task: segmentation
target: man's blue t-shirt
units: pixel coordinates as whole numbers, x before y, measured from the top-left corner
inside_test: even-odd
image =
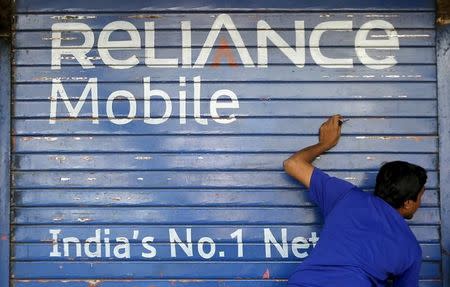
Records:
[[[330,176],[319,169],[315,167],[310,182],[310,199],[318,205],[324,216],[324,224],[319,241],[309,257],[302,263],[298,267],[288,281],[288,286],[317,287],[360,287],[385,286],[388,278],[394,278],[394,287],[416,287],[418,284],[422,253],[420,246],[405,220],[396,210],[380,198],[364,191],[344,180]]]

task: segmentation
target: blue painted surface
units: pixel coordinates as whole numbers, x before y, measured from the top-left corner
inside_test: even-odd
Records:
[[[209,119],[208,126],[200,125],[193,119],[189,117],[185,126],[181,126],[178,119],[171,118],[161,125],[148,125],[140,117],[126,124],[126,128],[113,124],[107,119],[100,119],[98,124],[93,124],[91,119],[66,119],[56,120],[57,124],[49,125],[49,119],[19,119],[15,121],[15,135],[60,135],[64,134],[79,135],[111,135],[115,134],[126,135],[158,135],[162,134],[183,135],[199,134],[210,135],[226,134],[231,135],[243,134],[285,135],[317,135],[317,126],[324,122],[327,118],[291,118],[242,118],[238,119],[239,124],[222,125]],[[437,118],[420,118],[414,122],[409,118],[351,118],[351,122],[347,125],[343,132],[344,135],[352,134],[361,136],[368,135],[407,135],[411,136],[436,135],[437,123]],[[339,106],[335,106],[336,113],[340,111]]]
[[[238,153],[249,152],[291,152],[300,146],[306,146],[314,144],[317,140],[317,135],[280,135],[276,137],[270,137],[263,135],[210,135],[191,135],[187,136],[181,135],[105,135],[93,137],[88,135],[44,136],[16,136],[15,148],[18,153],[44,152],[55,153],[83,153],[87,142],[92,153],[100,152],[117,153],[116,146],[121,146],[121,152],[140,152],[144,153],[153,152],[188,152],[199,152],[203,153],[216,152],[234,152]],[[367,135],[355,136],[343,135],[338,146],[334,148],[334,152],[371,152],[402,153],[414,152],[421,153],[438,153],[437,135],[430,136],[402,135]]]
[[[281,29],[292,29],[294,21],[305,19],[305,29],[311,29],[323,22],[325,17],[326,21],[351,20],[354,27],[359,27],[364,23],[372,19],[382,19],[389,20],[397,29],[405,28],[434,29],[435,16],[433,12],[396,12],[394,13],[386,12],[381,15],[374,14],[367,16],[369,14],[362,12],[343,13],[330,11],[325,14],[323,12],[289,13],[232,13],[233,21],[239,24],[239,28],[244,29],[255,29],[258,20],[263,20],[268,22],[272,28]],[[16,20],[16,30],[37,30],[44,26],[49,27],[53,24],[62,20],[66,23],[82,21],[94,30],[102,30],[104,26],[120,17],[131,23],[137,27],[142,26],[143,21],[154,21],[156,29],[180,29],[180,21],[193,20],[191,27],[193,29],[210,29],[212,24],[219,13],[200,13],[192,14],[174,13],[167,11],[162,11],[155,14],[135,14],[123,15],[116,12],[105,14],[98,14],[93,17],[78,15],[80,16],[68,16],[64,14],[40,14],[36,15],[18,14]],[[297,2],[300,4],[305,1]]]
[[[102,82],[116,82],[119,77],[124,82],[133,82],[142,83],[144,77],[151,73],[151,80],[158,82],[177,81],[180,76],[185,76],[191,83],[193,78],[199,76],[206,82],[210,81],[233,82],[238,81],[237,74],[247,74],[248,69],[240,66],[224,69],[219,69],[214,67],[208,66],[200,70],[180,70],[180,68],[164,68],[164,73],[161,73],[161,68],[150,68],[143,66],[137,66],[126,73],[122,70],[114,69],[102,66],[91,69],[80,70],[80,67],[66,67],[59,71],[39,66],[25,67],[21,66],[16,68],[16,76],[15,81],[18,83],[45,83],[60,78],[64,82],[81,82],[86,84],[89,78],[96,78],[100,86]],[[356,66],[350,70],[344,69],[332,70],[315,66],[306,66],[301,69],[290,66],[273,66],[270,71],[263,69],[252,69],[252,73],[248,73],[246,80],[250,82],[264,82],[270,74],[270,81],[276,81],[287,82],[291,81],[322,82],[326,76],[327,81],[345,82],[376,81],[404,81],[409,82],[436,81],[436,69],[434,65],[396,65],[398,66],[382,70],[376,70],[370,69],[364,66]]]
[[[162,287],[180,286],[185,287],[208,287],[212,286],[225,287],[251,287],[255,286],[266,287],[282,287],[286,286],[286,280],[275,279],[273,280],[269,279],[251,280],[252,281],[244,280],[188,280],[184,279],[182,280],[172,280],[168,281],[158,280],[133,280],[133,282],[125,282],[121,280],[75,280],[71,281],[63,280],[46,280],[42,282],[38,280],[16,280],[16,286],[20,287],[84,287],[88,284],[97,284],[94,286],[103,287],[122,287],[126,286],[141,287],[153,286]],[[422,287],[438,287],[442,286],[439,280],[429,279],[431,280],[421,280],[419,286]]]
[[[146,1],[144,6],[140,0],[132,0],[125,3],[118,2],[111,5],[111,1],[105,0],[92,2],[84,0],[66,3],[55,0],[51,1],[45,0],[29,1],[19,0],[16,5],[18,12],[41,12],[68,11],[94,11],[98,12],[111,11],[142,11],[142,12],[161,9],[174,11],[181,10],[221,10],[234,9],[240,11],[247,9],[252,10],[275,10],[280,9],[292,11],[297,9],[306,10],[326,10],[330,9],[335,10],[360,10],[409,10],[434,11],[435,7],[434,1],[424,0],[407,1],[405,0],[396,1],[380,0],[359,1],[351,0],[341,1],[337,3],[334,1],[324,1],[319,3],[313,0],[302,1],[286,0],[268,0],[253,2],[234,0],[207,1],[203,0],[192,0],[180,2],[175,0],[165,1]]]
[[[417,46],[422,47],[435,47],[435,31],[432,29],[402,29],[397,29],[400,46],[405,47]],[[51,48],[53,38],[51,31],[24,31],[16,35],[15,48]],[[354,48],[355,37],[359,28],[355,26],[355,30],[331,30],[326,32],[322,37],[320,43],[320,47],[338,47],[345,46]],[[169,47],[181,47],[182,34],[179,30],[156,30],[155,35],[155,47],[160,50]],[[62,33],[62,45],[82,45],[84,38],[80,31],[73,30],[71,31]],[[209,33],[210,29],[196,30],[192,29],[191,34],[192,47],[202,47]],[[256,20],[255,25],[252,30],[243,30],[239,32],[244,42],[246,47],[257,47]],[[290,29],[284,29],[276,32],[289,43],[295,44],[295,34],[292,26]],[[111,40],[129,40],[129,31],[116,31],[111,34]],[[370,31],[370,39],[386,39],[386,32],[377,30]],[[140,39],[142,40],[141,48],[143,48],[145,36],[143,29],[145,21],[141,21],[137,27]],[[317,47],[317,44],[310,45],[311,30],[305,30],[305,43],[306,47]],[[219,38],[224,37],[229,41],[228,34],[224,31],[219,32]],[[100,31],[96,30],[93,33],[95,39],[99,39]],[[385,44],[385,48],[392,48],[393,44]],[[95,42],[92,48],[97,48],[97,42]],[[178,53],[172,56],[177,56],[181,53],[179,48]],[[269,41],[268,47],[274,46]],[[366,44],[362,47],[370,47],[370,45]],[[106,44],[105,49],[111,46]],[[220,40],[215,44],[219,46]],[[126,52],[125,56],[132,53]],[[346,51],[350,55],[352,51]],[[241,28],[236,24],[238,30]],[[193,54],[193,59],[197,58]],[[132,48],[125,46],[124,48]]]
[[[376,116],[387,117],[409,117],[413,116],[425,118],[434,118],[437,105],[435,100],[400,100],[391,102],[381,101],[350,101],[343,106],[340,101],[333,100],[306,100],[301,102],[294,100],[240,100],[238,111],[223,111],[220,116],[229,116],[231,113],[240,118],[255,117],[265,117],[269,114],[273,117],[299,117],[299,110],[302,110],[301,117],[325,117],[336,112],[338,108],[340,112],[348,117],[372,117]],[[48,114],[49,106],[48,101],[16,102],[14,109],[14,118],[41,118],[48,119]],[[118,117],[127,117],[129,110],[129,103],[125,100],[118,100],[114,102],[114,114]],[[166,107],[165,102],[160,100],[152,100],[152,116],[157,117],[163,117]],[[66,118],[71,117],[63,103],[57,104],[57,118]],[[206,99],[199,104],[204,116],[211,119],[209,99]],[[107,118],[107,108],[106,101],[98,101],[98,112],[99,118]],[[92,118],[92,109],[87,105],[78,113],[78,118]],[[144,108],[145,102],[142,100],[136,102],[136,117],[144,117]],[[194,103],[192,99],[186,102],[187,106],[186,113],[187,117],[194,118]],[[180,101],[173,100],[172,105],[173,108],[172,117],[180,117]],[[416,111],[417,104],[421,106],[420,110]]]
[[[131,234],[133,230],[139,230],[143,234],[149,234],[155,237],[154,243],[166,243],[170,241],[168,229],[173,228],[185,232],[186,228],[192,228],[192,241],[197,241],[205,235],[211,234],[215,235],[215,241],[219,243],[236,243],[236,239],[231,238],[229,235],[239,228],[244,228],[243,232],[243,242],[250,243],[259,243],[263,242],[264,230],[265,226],[247,225],[243,226],[239,225],[202,225],[198,226],[188,225],[137,225],[133,224],[125,225],[106,225],[92,224],[82,228],[78,225],[66,225],[58,223],[48,225],[17,225],[15,232],[15,241],[22,243],[33,243],[52,242],[52,235],[48,232],[49,228],[60,229],[66,234],[71,236],[76,235],[81,240],[85,240],[94,235],[96,229],[110,229],[110,233],[111,243],[117,237]],[[274,238],[278,241],[282,240],[281,228],[286,228],[287,235],[286,237],[289,242],[298,235],[311,235],[312,231],[320,235],[320,225],[284,224],[270,227],[273,232]],[[420,242],[425,243],[440,243],[439,225],[411,225],[411,229]],[[137,240],[130,237],[130,242],[141,242]]]
[[[8,39],[0,38],[0,286],[9,286],[10,262],[10,175],[10,116],[11,92],[10,83],[11,79],[10,60],[10,45]]]
[[[321,82],[320,84],[308,82],[259,82],[253,85],[249,85],[246,83],[234,82],[233,87],[241,92],[239,96],[243,100],[280,100],[284,99],[311,100],[355,100],[355,104],[360,100],[370,99],[377,100],[393,99],[391,100],[424,99],[436,100],[436,84],[432,82],[382,82],[382,93],[380,93],[380,82],[351,82],[352,88],[348,89],[348,83],[344,82]],[[21,100],[17,102],[22,105],[21,101],[36,100],[43,100],[48,101],[49,97],[48,92],[51,88],[51,84],[43,83],[37,84],[18,84],[14,85],[16,100]],[[111,93],[120,89],[124,89],[131,92],[137,99],[143,100],[142,83],[102,83],[102,92],[98,96],[98,100],[106,100]],[[66,83],[64,87],[69,98],[78,100],[81,93],[85,86],[85,83]],[[202,92],[201,99],[211,94],[215,91],[227,88],[228,83],[221,83],[207,82],[202,84]],[[179,90],[178,84],[170,83],[155,83],[154,87],[165,91],[170,95],[176,95]]]
[[[182,3],[129,1],[125,3],[83,2],[18,1],[14,54],[13,156],[12,161],[14,204],[14,235],[12,269],[15,287],[93,286],[108,287],[127,286],[192,286],[276,287],[285,285],[286,279],[303,259],[293,254],[294,238],[319,236],[322,219],[308,199],[305,189],[282,171],[282,160],[297,149],[316,142],[318,128],[328,115],[339,112],[351,120],[344,125],[341,144],[315,162],[318,166],[371,192],[377,170],[383,162],[396,159],[406,160],[425,166],[429,176],[423,206],[409,223],[424,250],[420,286],[442,286],[440,242],[441,207],[438,176],[438,129],[434,16],[434,2],[372,1],[317,2],[306,1],[222,2],[186,1]],[[267,68],[246,68],[235,48],[226,49],[233,59],[215,57],[224,45],[217,42],[204,68],[146,67],[144,22],[155,21],[157,58],[182,58],[180,21],[192,21],[192,61],[196,60],[218,14],[235,9],[241,13],[230,13],[254,64],[258,64],[257,20],[266,20],[290,46],[295,44],[294,20],[305,20],[305,67],[297,67],[269,41]],[[85,54],[95,67],[84,70],[73,56],[63,54],[60,69],[51,62],[51,44],[59,37],[50,33],[53,23],[86,23],[95,38],[92,49]],[[360,26],[370,20],[390,21],[397,31],[400,48],[368,49],[365,59],[395,57],[398,64],[386,69],[368,68],[355,52],[355,37]],[[136,49],[130,47],[110,52],[113,57],[123,59],[135,55],[139,64],[126,70],[120,65],[107,66],[97,47],[101,31],[107,23],[127,20],[137,28],[141,42]],[[68,256],[51,256],[54,239],[49,231],[58,232],[58,250],[64,253],[62,238],[75,237],[83,243],[95,236],[96,229],[101,229],[101,246],[120,247],[121,236],[131,241],[129,257],[119,258],[115,256],[89,257],[84,244],[78,257],[75,243],[69,244]],[[151,77],[152,90],[161,89],[170,95],[173,110],[167,122],[151,126],[145,122],[143,77]],[[313,28],[326,21],[352,21],[353,31],[326,31],[320,42],[321,52],[329,57],[353,59],[354,67],[320,67],[310,52],[318,45],[309,42]],[[88,99],[76,117],[71,117],[61,98],[57,99],[55,123],[49,121],[52,81],[60,79],[74,108],[89,78],[97,78],[99,102]],[[119,125],[108,119],[107,98],[117,90],[128,90],[136,99],[136,113],[127,124]],[[239,108],[220,111],[222,117],[234,114],[237,120],[229,124],[217,123],[210,109],[210,96],[219,89],[232,89],[239,99]],[[192,233],[193,255],[189,256],[177,245],[177,256],[171,254],[169,229],[175,229],[185,242],[188,228]],[[196,75],[202,77],[200,102],[201,117],[209,123],[205,126],[195,120],[193,79]],[[265,229],[269,229],[278,243],[286,239],[287,256],[283,257],[274,246],[269,246],[272,256],[266,256]],[[198,242],[205,236],[211,237],[217,249],[211,259],[200,255]],[[73,29],[61,36],[62,45],[79,45],[85,42],[81,32]],[[152,236],[158,255],[153,258],[143,258],[143,236]],[[113,103],[114,116],[122,119],[128,115],[129,103],[122,98]],[[181,106],[179,90],[187,91],[186,123],[180,123]],[[161,116],[166,108],[158,98],[151,102],[152,117]],[[231,234],[240,228],[243,233],[244,256],[238,256],[238,244]],[[111,40],[128,40],[129,31],[113,31]],[[370,31],[371,39],[387,39],[385,30]],[[98,104],[99,123],[93,123],[92,104]],[[230,45],[230,34],[222,31],[218,37]],[[186,76],[187,86],[182,90],[178,81],[180,76]],[[310,252],[313,247],[309,244],[300,251]]]
[[[19,243],[15,245],[14,256],[15,260],[26,261],[45,261],[48,257],[48,249],[52,248],[50,243],[38,243],[34,244],[26,243],[27,244]],[[158,251],[158,256],[151,260],[156,261],[183,261],[202,260],[203,258],[197,253],[193,254],[192,258],[181,251],[177,251],[177,258],[171,257],[170,243],[158,243],[154,245]],[[441,251],[440,244],[420,243],[423,252],[422,257],[424,261],[441,261]],[[250,244],[246,244],[245,254],[254,261],[262,261],[266,260],[265,248],[264,244]],[[130,258],[122,259],[112,257],[97,259],[100,261],[119,261],[123,260],[130,261],[142,261],[141,254],[144,250],[139,242],[131,244],[131,251]],[[75,257],[76,249],[73,244],[69,250],[69,256],[65,257],[58,257],[53,260],[58,261],[70,261],[74,260],[83,261],[93,260],[84,254],[80,257]],[[272,246],[272,251],[271,258],[281,261],[294,261],[299,259],[293,253],[289,253],[288,257],[284,257]],[[222,251],[226,254],[232,254],[236,253],[236,248],[234,243],[217,243],[216,248]],[[209,260],[219,260],[223,262],[232,261],[248,261],[248,259],[242,258],[221,258],[217,253]],[[309,248],[302,248],[301,253],[305,252],[310,253],[313,249],[311,245]],[[112,250],[121,243],[111,243]],[[293,245],[290,243],[286,245],[291,249]],[[198,244],[194,244],[194,249],[198,249]]]
[[[18,262],[14,264],[13,271],[19,278],[28,279],[46,278],[55,279],[61,279],[69,277],[80,279],[86,278],[86,274],[96,274],[96,277],[102,279],[116,279],[120,278],[137,279],[158,279],[162,277],[176,279],[189,278],[194,274],[189,270],[195,270],[195,275],[205,279],[229,279],[238,278],[246,280],[253,279],[257,276],[262,279],[266,270],[270,270],[270,277],[274,279],[283,279],[291,275],[300,261],[280,262],[275,261],[269,262],[259,261],[241,263],[231,262],[213,262],[208,263],[195,261],[188,262],[147,262],[143,261],[135,262],[104,262],[100,264],[94,264],[87,262],[71,261],[73,262]],[[437,262],[423,262],[420,275],[420,279],[434,279],[440,275],[440,264]]]
[[[443,278],[444,286],[450,286],[450,156],[448,152],[450,145],[450,86],[448,81],[450,74],[450,68],[448,64],[450,61],[450,53],[448,53],[448,48],[450,44],[450,25],[437,27],[437,55],[438,63],[437,68],[439,75],[438,80],[439,124],[439,158],[441,201],[441,223],[442,251],[443,255],[442,264]]]
[[[401,51],[397,50],[369,50],[368,53],[371,57],[377,58],[381,58],[389,56],[394,56],[399,64],[431,64],[435,63],[435,51],[434,47],[404,47]],[[37,48],[29,49],[21,49],[15,49],[16,57],[14,60],[16,65],[21,66],[29,66],[33,65],[48,66],[51,64],[49,61],[51,54],[50,50]],[[351,58],[355,64],[361,64],[361,62],[354,52],[347,47],[328,47],[320,50],[327,56],[337,58]],[[271,65],[286,65],[290,64],[289,59],[285,56],[275,47],[269,47],[268,52],[271,56]],[[179,47],[165,47],[160,49],[158,54],[163,58],[168,58],[179,55],[180,51]],[[86,54],[88,57],[92,57],[92,63],[97,66],[105,65],[99,55],[97,50],[93,50]],[[124,53],[136,56],[140,63],[144,63],[145,59],[145,52],[141,50],[134,51],[130,49]],[[65,66],[77,66],[80,64],[72,57],[65,57],[61,60],[61,64]],[[254,60],[257,54],[257,48],[252,47],[247,50]],[[308,52],[305,61],[306,64],[315,64],[314,60]],[[192,53],[194,60],[199,54],[201,48],[192,48]],[[205,65],[216,65],[210,56]],[[218,69],[228,65],[226,61],[217,65]],[[236,56],[237,51],[233,48],[233,52]],[[236,64],[242,65],[240,62]]]

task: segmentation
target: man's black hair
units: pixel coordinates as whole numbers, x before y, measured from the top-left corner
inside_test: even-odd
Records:
[[[417,165],[402,161],[394,161],[383,164],[376,177],[375,195],[381,198],[396,209],[402,207],[405,201],[410,200],[416,201],[419,194],[427,179],[427,175],[425,169]]]

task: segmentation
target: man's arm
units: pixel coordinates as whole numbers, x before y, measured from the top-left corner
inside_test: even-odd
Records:
[[[284,170],[290,175],[295,178],[308,188],[310,187],[310,182],[314,167],[311,163],[313,162],[315,158],[335,146],[338,142],[341,132],[341,126],[339,121],[342,117],[339,115],[334,115],[321,125],[319,133],[319,141],[318,143],[307,147],[297,152],[283,162]]]

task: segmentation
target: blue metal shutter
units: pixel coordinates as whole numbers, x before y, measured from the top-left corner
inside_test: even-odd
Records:
[[[314,4],[306,2],[295,8],[287,1],[257,3],[263,8],[235,2],[145,5],[138,0],[119,4],[103,1],[62,1],[50,4],[45,1],[18,1],[14,45],[13,145],[12,184],[14,201],[12,259],[12,282],[16,287],[79,286],[284,286],[286,279],[312,248],[315,234],[320,237],[321,218],[302,187],[283,172],[282,161],[295,151],[316,141],[318,127],[329,114],[340,113],[349,118],[338,146],[315,162],[319,167],[371,191],[377,171],[382,162],[398,159],[410,161],[425,167],[429,176],[422,207],[409,224],[422,245],[424,258],[420,286],[441,286],[441,265],[437,168],[437,124],[434,7],[426,1],[388,7],[375,1],[364,5],[351,2]],[[228,31],[222,29],[204,67],[194,68],[181,66],[182,21],[191,21],[192,65],[198,56],[214,22],[222,13],[233,20],[255,67],[245,67]],[[355,53],[355,37],[360,26],[372,20],[385,20],[395,26],[400,50],[369,49],[370,58],[381,59],[392,56],[398,61],[393,67],[383,69],[369,68]],[[294,21],[304,21],[306,56],[304,67],[297,67],[268,40],[268,68],[258,66],[257,22],[264,19],[291,47],[295,45]],[[137,65],[124,69],[108,66],[98,49],[99,38],[105,26],[114,21],[128,22],[137,29],[142,46],[110,52],[113,58],[123,60],[136,55]],[[83,68],[76,57],[68,53],[61,55],[61,68],[52,67],[52,41],[61,40],[62,45],[82,46],[84,38],[78,30],[62,32],[60,40],[51,32],[54,23],[82,23],[91,30],[95,41],[85,60],[92,63],[93,68]],[[173,108],[170,118],[161,124],[149,125],[144,122],[144,77],[150,77],[151,90],[163,90],[170,96]],[[309,40],[315,27],[327,21],[351,21],[353,28],[325,31],[319,44],[323,54],[331,58],[351,58],[352,68],[323,67],[312,57]],[[107,114],[107,99],[113,92],[126,89],[135,98],[136,114],[124,125],[114,124]],[[50,119],[52,89],[60,83],[75,107],[89,80],[96,78],[98,101],[91,101],[91,93],[76,117],[70,117],[67,106],[58,97],[54,122]],[[217,90],[232,90],[239,99],[239,107],[227,112],[222,109],[222,118],[234,113],[237,119],[229,124],[217,123],[210,115],[210,98]],[[145,22],[154,22],[156,58],[179,58],[179,67],[148,67],[145,63]],[[209,122],[206,126],[194,118],[194,77],[201,77],[200,116]],[[122,98],[114,102],[112,109],[116,117],[126,119],[132,103]],[[184,243],[192,236],[192,256],[176,243],[176,257],[169,241],[175,232]],[[186,125],[180,119],[179,90],[186,91]],[[156,117],[163,115],[166,105],[157,99],[152,102],[151,114]],[[111,32],[111,40],[130,40],[129,31]],[[385,31],[376,28],[369,34],[371,39],[389,39]],[[96,248],[95,237],[101,237],[101,258],[88,257]],[[156,251],[156,257],[146,258],[151,251],[143,246],[144,237]],[[281,245],[270,244],[270,257],[264,241],[271,236]],[[92,106],[98,104],[99,123],[94,123]],[[63,238],[81,243],[70,243],[65,257]],[[95,242],[85,249],[86,240],[93,237]],[[186,77],[186,86],[180,85],[179,77]],[[55,244],[60,256],[51,256]],[[243,245],[236,244],[242,231]],[[210,240],[215,241],[215,253],[211,249]],[[52,235],[58,233],[58,242],[54,242]]]

